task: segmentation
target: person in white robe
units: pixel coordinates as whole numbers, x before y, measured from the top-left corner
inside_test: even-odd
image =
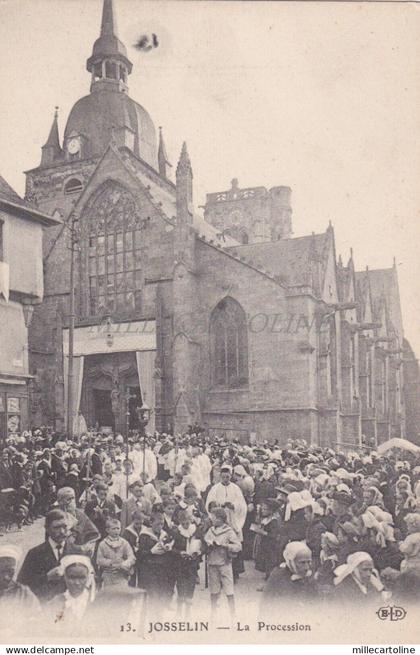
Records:
[[[77,415],[73,418],[73,435],[76,437],[80,437],[88,432],[87,424],[85,419],[81,411],[79,410]]]
[[[175,448],[174,455],[174,464],[175,468],[174,472],[176,473],[180,473],[182,472],[182,468],[188,458],[186,449],[182,446],[179,446],[177,450]]]
[[[133,464],[135,474],[139,477],[144,473],[146,474],[149,481],[156,479],[158,471],[156,455],[154,453],[149,447],[143,448],[143,444],[136,443],[132,451],[130,452],[129,457]]]
[[[231,465],[223,464],[221,468],[221,481],[211,487],[206,500],[206,507],[207,511],[211,502],[215,502],[226,510],[228,517],[228,523],[233,529],[241,541],[243,540],[242,529],[246,520],[247,510],[247,505],[242,492],[239,486],[231,481],[232,469]]]
[[[190,469],[190,474],[193,483],[197,491],[201,493],[205,488],[203,484],[203,473],[201,464],[196,454],[193,449],[193,453],[189,463]]]
[[[203,477],[203,492],[210,486],[211,482],[211,478],[212,464],[210,459],[207,453],[202,451],[200,448],[200,454],[198,455],[198,459],[200,463]]]

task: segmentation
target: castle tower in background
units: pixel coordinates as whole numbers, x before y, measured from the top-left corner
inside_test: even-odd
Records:
[[[277,186],[268,190],[264,187],[240,188],[236,178],[231,181],[231,190],[207,194],[206,203],[204,210],[205,219],[223,233],[231,236],[242,244],[275,241],[290,237],[292,233],[291,189],[286,186]]]

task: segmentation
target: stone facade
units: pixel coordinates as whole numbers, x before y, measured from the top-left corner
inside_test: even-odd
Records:
[[[229,191],[208,194],[203,218],[194,210],[192,166],[184,143],[173,184],[166,176],[167,157],[161,133],[157,144],[154,129],[138,109],[135,119],[115,110],[128,99],[127,81],[112,77],[119,69],[101,64],[110,60],[131,72],[120,43],[112,53],[102,32],[88,68],[93,74],[91,91],[103,117],[112,112],[115,128],[107,135],[99,134],[91,100],[86,100],[71,113],[61,146],[56,116],[39,166],[27,173],[27,196],[43,210],[59,214],[64,222],[44,235],[45,298],[34,314],[30,336],[31,369],[35,376],[38,399],[32,414],[33,423],[54,423],[57,429],[65,429],[66,376],[64,363],[63,334],[68,325],[72,234],[76,239],[74,259],[76,326],[109,327],[109,342],[101,352],[86,352],[79,404],[89,423],[108,421],[115,430],[125,430],[124,413],[106,414],[106,402],[114,388],[122,396],[127,388],[137,395],[136,354],[142,347],[140,342],[127,352],[117,351],[111,330],[130,330],[132,325],[152,320],[156,329],[153,350],[154,421],[157,429],[181,431],[198,421],[212,434],[221,432],[244,441],[304,437],[313,443],[358,448],[364,435],[374,444],[388,437],[405,435],[401,348],[403,336],[396,270],[354,272],[353,255],[346,267],[336,258],[334,232],[331,224],[324,233],[292,239],[290,190],[287,186],[240,188],[235,179]],[[112,2],[105,0],[102,28],[114,35]],[[134,139],[119,138],[131,131]],[[75,115],[83,130],[74,127]]]
[[[290,202],[291,198],[291,188],[282,186],[274,187],[269,190],[263,187],[240,189],[238,185],[238,181],[235,177],[232,181],[230,190],[223,192],[207,194],[204,216],[207,221],[218,229],[222,235],[229,234],[239,242],[243,244],[277,240],[290,237],[292,232],[292,225],[291,221],[292,211]]]
[[[12,433],[27,429],[29,425],[30,384],[32,377],[29,373],[28,350],[28,329],[35,305],[41,302],[44,292],[42,262],[42,248],[43,226],[55,226],[57,222],[35,208],[18,196],[0,175],[0,440]]]

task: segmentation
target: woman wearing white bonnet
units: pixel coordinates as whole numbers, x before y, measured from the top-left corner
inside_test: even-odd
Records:
[[[10,620],[10,616],[11,612],[17,612],[17,616],[25,620],[38,613],[40,609],[39,603],[36,597],[28,587],[17,582],[16,577],[18,568],[22,555],[20,549],[11,545],[0,546],[0,629],[4,627]]]
[[[346,563],[336,568],[334,572],[335,577],[334,584],[337,590],[333,597],[349,603],[360,604],[360,602],[381,601],[381,597],[380,593],[383,589],[383,585],[374,567],[373,559],[367,552],[359,551],[348,555]]]
[[[61,630],[63,627],[80,629],[80,623],[85,619],[91,605],[95,598],[95,583],[94,570],[90,560],[86,555],[67,555],[63,557],[60,563],[60,568],[63,575],[66,586],[66,591],[53,598],[45,607],[45,611],[49,613],[47,619],[51,619]]]
[[[261,616],[264,616],[271,612],[275,611],[278,603],[282,601],[289,604],[300,603],[305,604],[310,601],[315,599],[317,595],[316,587],[312,574],[312,553],[308,546],[302,541],[294,541],[287,544],[283,552],[283,556],[284,562],[274,569],[271,573],[264,590],[261,608]]]

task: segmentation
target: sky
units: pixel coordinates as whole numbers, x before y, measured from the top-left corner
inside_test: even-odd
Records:
[[[286,185],[292,188],[294,236],[323,232],[331,220],[335,231],[337,255],[341,253],[346,264],[352,246],[356,269],[391,267],[396,257],[406,337],[420,356],[420,220],[420,123],[419,118],[420,96],[420,5],[405,3],[232,2],[115,0],[119,35],[127,47],[134,68],[129,80],[129,94],[149,111],[156,126],[162,125],[169,157],[175,168],[183,140],[187,141],[194,174],[194,202],[197,207],[205,203],[205,193],[229,189],[231,178],[238,178],[240,187]],[[36,167],[51,124],[55,105],[59,106],[59,129],[62,136],[69,111],[78,98],[89,93],[90,76],[84,67],[100,28],[102,0],[0,0],[0,67],[2,98],[0,109],[0,172],[19,193],[24,194],[24,171]],[[142,34],[157,34],[159,46],[147,53],[136,50],[134,44]]]

